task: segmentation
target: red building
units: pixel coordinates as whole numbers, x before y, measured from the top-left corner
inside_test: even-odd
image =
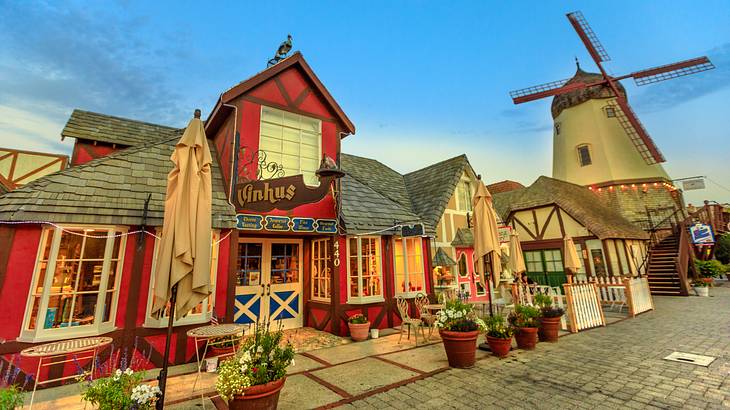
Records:
[[[224,322],[251,323],[268,319],[279,321],[287,328],[308,326],[342,335],[347,333],[346,318],[353,313],[365,313],[376,328],[394,327],[400,323],[393,298],[433,292],[430,255],[434,226],[421,213],[431,212],[428,197],[434,188],[426,181],[413,182],[375,160],[341,154],[341,140],[355,131],[354,126],[299,53],[295,54],[223,93],[205,124],[213,155],[213,233],[211,275],[215,286],[212,295],[175,324],[171,360],[176,365],[193,359],[194,347],[185,335],[188,329],[210,322],[213,313]],[[76,139],[70,167],[0,196],[0,337],[8,341],[0,346],[3,372],[13,366],[21,379],[35,370],[35,363],[20,360],[17,352],[33,344],[92,335],[107,335],[114,339],[113,359],[148,368],[161,366],[166,318],[151,314],[151,268],[155,264],[158,229],[162,226],[166,177],[172,166],[169,158],[182,130],[133,120],[74,110],[61,136]],[[50,368],[53,376],[77,371],[71,363]],[[442,187],[450,196],[454,186]]]

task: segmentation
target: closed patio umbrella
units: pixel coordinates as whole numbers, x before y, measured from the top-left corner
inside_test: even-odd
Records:
[[[510,236],[509,249],[510,256],[509,259],[509,267],[513,275],[518,275],[526,271],[526,265],[525,267],[524,257],[519,239],[518,233],[513,231]]]
[[[154,269],[153,314],[170,306],[168,328],[163,367],[159,377],[162,396],[159,401],[158,409],[163,405],[173,319],[182,317],[210,294],[210,266],[212,211],[211,155],[200,116],[200,110],[196,110],[194,118],[188,124],[171,157],[174,167],[169,174],[164,209],[164,217],[162,235],[159,246],[159,255]]]
[[[474,253],[475,267],[484,284],[489,286],[493,283],[495,288],[499,283],[501,267],[500,258],[500,244],[498,235],[497,220],[496,213],[493,208],[492,203],[492,197],[483,182],[479,178],[477,189],[472,201],[473,206],[474,220],[473,232],[474,240]],[[491,254],[492,263],[492,273],[491,277],[487,278],[484,263],[484,257]],[[490,306],[490,316],[492,312],[492,305],[491,301],[492,297],[490,288],[489,292]]]
[[[570,236],[566,236],[564,239],[564,265],[565,269],[570,271],[571,274],[574,274],[581,268],[580,257],[577,252],[574,242]]]

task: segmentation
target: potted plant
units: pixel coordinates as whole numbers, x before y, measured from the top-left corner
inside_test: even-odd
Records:
[[[82,400],[88,402],[94,406],[101,409],[124,409],[151,410],[155,408],[155,404],[158,398],[161,393],[159,387],[141,383],[144,377],[144,372],[134,372],[129,368],[123,371],[118,368],[111,377],[98,379],[89,383],[87,388],[82,394]],[[80,377],[84,379],[87,375],[85,374]]]
[[[0,389],[0,409],[7,409],[9,410],[23,407],[24,400],[22,391],[19,386],[14,385],[10,385]]]
[[[348,320],[348,325],[351,337],[355,341],[363,341],[367,339],[370,327],[370,323],[367,319],[363,314],[356,314],[349,317]]]
[[[212,356],[219,356],[233,353],[238,345],[240,341],[240,336],[230,335],[232,336],[226,336],[214,338],[211,338],[208,344],[208,348]]]
[[[437,313],[436,323],[451,367],[464,368],[473,366],[475,362],[476,343],[480,330],[484,330],[486,327],[485,323],[479,319],[473,310],[473,306],[458,299],[446,301],[444,308]]]
[[[492,353],[496,356],[502,358],[506,357],[508,355],[511,348],[512,338],[515,332],[514,328],[507,324],[503,316],[499,315],[487,317],[484,320],[486,328],[486,339]]]
[[[537,342],[537,332],[540,325],[539,319],[540,315],[540,311],[537,307],[516,304],[514,310],[510,314],[508,318],[509,323],[517,329],[515,337],[519,348],[527,350],[533,350]]]
[[[270,331],[268,324],[260,326],[257,323],[254,334],[245,340],[236,355],[222,362],[218,369],[219,374],[215,386],[220,396],[228,402],[228,406],[231,410],[242,409],[277,409],[279,394],[286,380],[286,368],[293,363],[294,351],[290,343],[283,344],[283,332],[281,328],[276,331]]]
[[[553,306],[553,299],[549,295],[537,294],[534,299],[536,304],[540,310],[540,326],[538,332],[539,341],[552,342],[557,342],[560,326],[561,319],[565,312],[563,308],[555,306]]]
[[[709,295],[709,291],[710,283],[700,279],[696,279],[692,281],[692,286],[697,295],[697,296],[704,297],[708,297]]]

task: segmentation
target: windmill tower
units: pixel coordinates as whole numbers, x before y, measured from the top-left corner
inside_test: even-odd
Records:
[[[551,109],[554,122],[553,177],[587,187],[603,197],[608,204],[621,212],[628,219],[646,226],[662,219],[662,214],[672,213],[677,208],[683,207],[681,192],[676,189],[661,164],[666,160],[629,105],[626,91],[619,81],[630,77],[640,86],[712,69],[714,66],[706,56],[614,77],[607,74],[602,63],[611,60],[580,11],[566,15],[599,69],[599,73],[590,73],[582,70],[576,59],[577,71],[572,78],[513,91],[509,94],[516,104],[553,96]]]

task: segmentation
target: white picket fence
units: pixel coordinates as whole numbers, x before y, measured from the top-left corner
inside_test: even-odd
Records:
[[[625,285],[627,289],[629,311],[629,315],[633,317],[639,314],[650,310],[654,310],[654,306],[653,299],[651,295],[648,280],[648,279],[644,277],[642,278],[625,279]]]
[[[570,331],[574,333],[583,330],[600,326],[605,326],[606,323],[599,296],[599,292],[595,283],[569,283],[563,285],[565,292],[566,304],[568,308],[568,316],[570,320]]]
[[[620,312],[623,307],[627,306],[626,287],[623,278],[617,277],[591,277],[588,281],[584,280],[578,280],[577,283],[596,283],[599,293],[600,300],[602,305],[607,305],[611,310],[616,309]]]
[[[552,287],[545,285],[512,284],[512,293],[513,301],[519,304],[533,306],[534,304],[534,294],[539,293],[547,295],[551,297],[553,301],[553,305],[562,308],[567,312],[565,300],[565,297],[560,287]],[[564,331],[568,329],[566,318],[566,314],[561,317],[561,327]]]

